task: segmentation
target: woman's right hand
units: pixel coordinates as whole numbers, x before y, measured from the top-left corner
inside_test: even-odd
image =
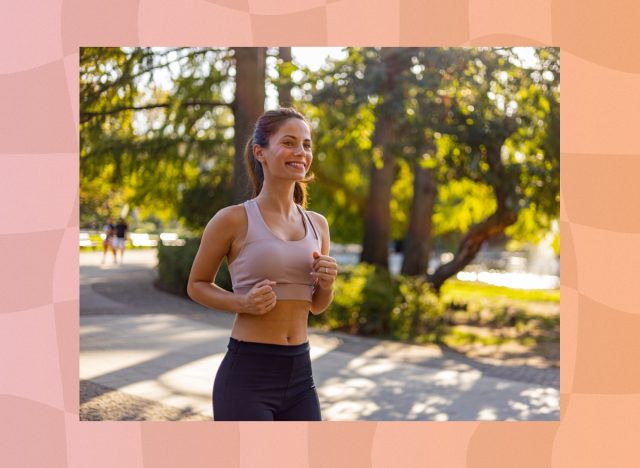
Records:
[[[261,315],[265,314],[274,308],[276,304],[276,296],[272,289],[276,282],[266,279],[257,283],[248,293],[244,295],[244,299],[242,309],[239,313],[245,313],[253,315]]]

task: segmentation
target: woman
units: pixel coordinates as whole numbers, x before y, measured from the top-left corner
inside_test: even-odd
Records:
[[[240,205],[229,206],[217,212],[207,225],[189,277],[188,294],[194,300],[208,307],[236,313],[227,352],[216,375],[213,390],[214,420],[321,420],[319,402],[312,376],[307,329],[308,313],[321,314],[333,300],[333,285],[338,271],[335,259],[329,256],[330,237],[328,223],[322,215],[306,211],[306,185],[311,179],[305,177],[313,161],[310,127],[305,118],[291,107],[265,112],[258,120],[245,150],[245,162],[254,187],[254,198]],[[228,263],[233,286],[233,293],[226,291],[212,283],[225,255]]]
[[[113,256],[113,260],[116,264],[116,253],[112,243],[115,232],[115,226],[114,226],[111,218],[109,217],[104,225],[102,229],[103,233],[103,253],[102,262],[104,265],[106,258],[107,252],[111,249]]]

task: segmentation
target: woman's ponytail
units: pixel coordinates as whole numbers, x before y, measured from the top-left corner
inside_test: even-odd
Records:
[[[264,181],[264,172],[261,164],[255,157],[253,150],[254,138],[250,137],[245,146],[244,157],[245,167],[253,186],[253,197],[256,197],[261,191]]]

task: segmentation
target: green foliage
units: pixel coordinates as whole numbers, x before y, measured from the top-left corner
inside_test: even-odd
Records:
[[[397,163],[397,172],[396,179],[391,190],[392,196],[390,206],[392,220],[391,239],[400,239],[404,238],[409,221],[409,214],[411,210],[411,204],[413,193],[413,176],[409,162],[400,159]]]
[[[82,48],[80,56],[80,112],[81,116],[80,179],[85,195],[81,197],[81,211],[87,219],[94,212],[101,217],[100,200],[107,201],[114,210],[125,204],[146,210],[166,222],[181,216],[188,220],[195,214],[193,206],[181,213],[182,193],[205,179],[213,180],[223,171],[225,180],[229,178],[233,144],[228,131],[233,122],[230,106],[224,101],[222,89],[230,85],[228,51],[224,49],[188,48]],[[113,206],[115,195],[120,196],[120,206]]]
[[[421,341],[431,341],[442,332],[441,325],[442,309],[436,296],[430,289],[425,279],[402,276],[392,277],[385,269],[364,263],[344,267],[336,280],[334,301],[322,315],[312,316],[311,323],[321,325],[355,334]]]
[[[389,311],[393,308],[397,293],[397,283],[393,281],[388,271],[372,265],[362,263],[357,265],[345,267],[337,278],[335,286],[336,295],[329,309],[319,316],[314,316],[311,323],[318,323],[326,325],[333,329],[339,329],[358,334],[367,335],[388,335],[391,331]]]
[[[391,327],[393,336],[399,339],[420,342],[438,342],[440,338],[446,331],[446,327],[443,321],[443,305],[423,277],[413,277],[400,275],[396,278],[399,283],[399,295],[395,305],[391,312]]]
[[[202,232],[213,215],[222,208],[231,204],[231,196],[230,187],[222,184],[214,184],[210,183],[205,181],[187,189],[183,192],[179,208],[179,212],[186,227],[196,232]]]
[[[367,273],[367,279],[362,290],[362,296],[363,300],[359,308],[357,333],[363,335],[387,335],[392,334],[389,312],[393,307],[397,296],[397,283],[393,281],[391,274],[386,270],[376,266],[369,265],[369,269]]]
[[[436,202],[433,230],[435,236],[455,231],[463,234],[473,224],[485,219],[497,209],[496,194],[506,194],[506,205],[516,213],[524,213],[507,234],[523,240],[536,241],[549,229],[550,222],[559,215],[559,58],[557,49],[536,49],[537,61],[524,66],[513,48],[401,48],[390,50],[378,48],[351,48],[347,57],[317,72],[305,70],[305,77],[298,82],[305,93],[303,104],[313,111],[315,128],[317,185],[313,189],[313,206],[328,212],[328,218],[339,242],[358,242],[362,237],[363,200],[367,193],[369,167],[378,160],[373,143],[375,123],[381,112],[393,107],[395,156],[398,166],[391,200],[392,238],[400,238],[405,231],[412,193],[411,172],[406,170],[416,158],[436,171],[441,198]],[[383,54],[395,54],[399,61],[411,61],[410,73],[402,73],[394,77],[396,87],[394,103],[383,102],[381,91],[384,87]],[[358,131],[357,123],[366,123],[366,131]]]
[[[200,243],[200,238],[191,238],[186,240],[185,246],[158,246],[158,286],[165,290],[181,296],[187,296],[187,284],[192,265],[198,250]],[[221,266],[215,280],[216,284],[224,289],[231,291],[231,281],[226,261]]]
[[[556,340],[559,332],[559,316],[555,311],[559,302],[559,291],[525,291],[476,283],[463,282],[455,280],[445,283],[438,298],[423,277],[413,277],[401,275],[391,276],[386,271],[371,265],[362,263],[343,268],[336,280],[334,301],[322,314],[310,318],[311,325],[354,334],[367,335],[419,343],[444,343],[451,346],[470,344],[494,345],[508,342],[515,338],[524,345],[531,345],[546,340]],[[468,325],[483,327],[484,335],[478,335]],[[541,307],[548,312],[536,311]]]
[[[349,105],[349,109],[341,109],[337,113],[330,102],[321,102],[316,105],[305,103],[298,103],[301,110],[312,123],[312,137],[314,141],[314,161],[311,169],[316,179],[309,185],[310,209],[322,213],[327,219],[331,228],[331,234],[333,242],[348,243],[360,242],[363,234],[363,223],[364,203],[368,186],[368,165],[371,147],[370,141],[373,130],[373,117],[368,106]]]
[[[111,167],[106,165],[102,170],[102,175],[95,179],[86,181],[80,185],[80,226],[89,226],[93,224],[100,229],[105,220],[110,217],[115,218],[120,214],[116,212],[115,208],[125,203],[121,193],[113,190],[107,185],[102,182],[102,179],[108,177]]]
[[[434,169],[439,190],[433,220],[434,245],[451,245],[473,225],[486,218],[497,208],[496,194],[506,193],[508,207],[518,213],[517,221],[505,233],[516,240],[536,242],[559,216],[559,49],[538,47],[534,63],[522,64],[514,48],[349,48],[347,58],[330,62],[317,72],[289,63],[278,67],[281,76],[270,80],[276,84],[293,79],[300,100],[294,104],[311,120],[314,152],[312,171],[317,179],[309,186],[310,209],[323,213],[329,221],[333,242],[354,243],[362,241],[365,199],[369,190],[369,169],[379,150],[373,130],[380,115],[393,116],[393,137],[389,146],[397,162],[391,200],[391,238],[402,238],[406,229],[413,191],[411,168],[417,163]],[[216,211],[230,202],[233,167],[233,113],[231,109],[234,65],[229,48],[81,48],[80,61],[81,168],[80,212],[82,225],[101,221],[125,205],[138,209],[141,219],[152,216],[161,221],[179,220],[197,234]],[[391,91],[384,75],[390,57],[401,65]],[[392,327],[383,321],[376,328]],[[560,249],[557,235],[553,247]]]
[[[178,215],[185,226],[196,233],[201,233],[208,222],[216,212],[232,203],[232,182],[233,160],[230,154],[228,158],[223,158],[209,171],[200,175],[192,184],[182,190],[178,208]]]
[[[435,208],[433,218],[434,228],[432,232],[436,235],[452,231],[461,232],[466,232],[469,227],[481,221],[495,211],[496,204],[492,188],[486,184],[473,182],[467,179],[453,180],[438,186],[438,203]]]
[[[513,300],[544,302],[558,303],[560,299],[560,295],[559,290],[522,290],[480,283],[460,281],[453,279],[443,285],[441,289],[441,297],[445,302],[458,301],[478,302],[484,299],[498,297]]]

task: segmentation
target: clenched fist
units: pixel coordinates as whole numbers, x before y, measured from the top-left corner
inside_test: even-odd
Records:
[[[243,296],[243,304],[240,313],[245,313],[253,315],[261,315],[265,314],[274,308],[276,304],[276,297],[275,293],[272,289],[276,282],[266,279],[257,283],[248,293]]]
[[[314,260],[311,275],[316,278],[316,282],[319,288],[327,290],[333,288],[333,284],[337,276],[338,270],[336,259],[327,255],[322,255],[315,250],[312,255]]]

